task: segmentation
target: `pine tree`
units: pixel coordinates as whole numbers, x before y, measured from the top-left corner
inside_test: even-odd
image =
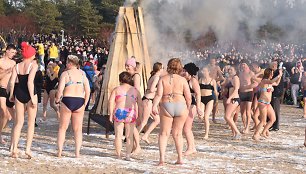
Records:
[[[100,29],[100,25],[102,18],[102,16],[98,15],[98,14],[97,10],[93,7],[90,1],[91,0],[80,0],[78,1],[77,1],[79,17],[80,21],[80,27],[82,31],[85,36],[96,37],[98,34]]]
[[[62,15],[59,19],[63,22],[64,28],[68,33],[72,33],[75,35],[80,35],[83,33],[79,31],[80,25],[78,8],[74,0],[58,0],[57,5],[59,10]]]
[[[41,33],[48,33],[57,32],[61,30],[62,28],[62,21],[58,20],[58,19],[61,15],[56,6],[55,3],[45,0],[39,1],[41,0],[30,0],[26,2],[26,10],[35,20],[35,22],[39,28]]]
[[[5,14],[5,4],[4,0],[0,0],[0,16],[4,16]]]

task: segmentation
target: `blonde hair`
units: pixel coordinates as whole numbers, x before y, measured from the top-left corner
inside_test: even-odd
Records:
[[[77,56],[73,55],[68,55],[67,60],[67,62],[72,64],[76,66],[79,66],[79,58]]]

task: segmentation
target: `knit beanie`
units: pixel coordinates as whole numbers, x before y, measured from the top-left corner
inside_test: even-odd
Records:
[[[134,58],[128,58],[125,63],[127,65],[129,65],[135,68],[136,66],[136,59]]]
[[[35,48],[34,48],[26,42],[22,42],[21,45],[22,50],[22,54],[25,60],[26,59],[33,57],[36,53],[36,52]]]

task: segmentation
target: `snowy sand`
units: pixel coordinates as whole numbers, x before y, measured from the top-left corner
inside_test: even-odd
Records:
[[[48,112],[48,120],[44,122],[39,121],[39,127],[36,127],[33,144],[33,152],[34,158],[29,160],[24,157],[26,122],[25,124],[20,142],[21,158],[17,159],[13,159],[9,157],[9,143],[5,145],[0,145],[0,173],[291,173],[306,173],[306,148],[303,147],[304,137],[304,131],[306,124],[306,120],[302,118],[302,110],[287,106],[282,105],[281,110],[282,115],[281,122],[280,131],[276,132],[271,132],[270,138],[259,142],[254,142],[251,138],[252,134],[243,135],[242,139],[238,141],[231,140],[231,132],[225,124],[223,118],[223,111],[221,105],[218,117],[218,124],[211,123],[210,139],[206,140],[203,139],[204,133],[204,124],[197,119],[195,120],[194,131],[198,153],[185,157],[183,165],[174,165],[176,158],[176,153],[174,143],[171,137],[169,140],[169,144],[167,148],[166,165],[162,167],[157,167],[159,154],[157,140],[158,129],[154,131],[150,139],[151,145],[141,142],[143,149],[141,153],[133,156],[133,161],[118,160],[115,156],[113,143],[114,135],[107,139],[105,137],[104,129],[96,124],[92,124],[91,134],[87,136],[86,131],[88,118],[86,114],[84,118],[83,135],[83,146],[81,152],[81,158],[77,159],[74,158],[74,143],[72,133],[70,127],[68,131],[62,159],[55,157],[56,153],[56,143],[58,124],[54,114],[50,109]],[[12,123],[5,129],[4,136],[9,140]],[[39,107],[38,120],[42,119],[41,118],[42,109]],[[239,127],[241,127],[241,119],[239,119]]]

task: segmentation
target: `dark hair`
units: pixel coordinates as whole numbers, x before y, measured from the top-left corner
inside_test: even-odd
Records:
[[[185,65],[184,68],[191,76],[195,76],[199,70],[199,68],[193,63],[189,63]]]
[[[133,80],[131,74],[125,71],[123,73],[122,71],[119,75],[119,82],[122,83],[126,83],[133,86]]]
[[[158,62],[156,62],[155,64],[154,62],[153,69],[150,74],[151,74],[151,77],[155,75],[161,68],[162,70],[162,63]]]
[[[6,48],[6,50],[8,50],[12,49],[16,50],[16,46],[13,44],[8,44]]]
[[[169,60],[167,66],[167,72],[170,74],[179,74],[182,70],[183,67],[182,66],[181,62],[179,58],[173,58]]]
[[[264,72],[263,79],[269,79],[271,75],[273,72],[274,71],[270,68],[266,68]]]

